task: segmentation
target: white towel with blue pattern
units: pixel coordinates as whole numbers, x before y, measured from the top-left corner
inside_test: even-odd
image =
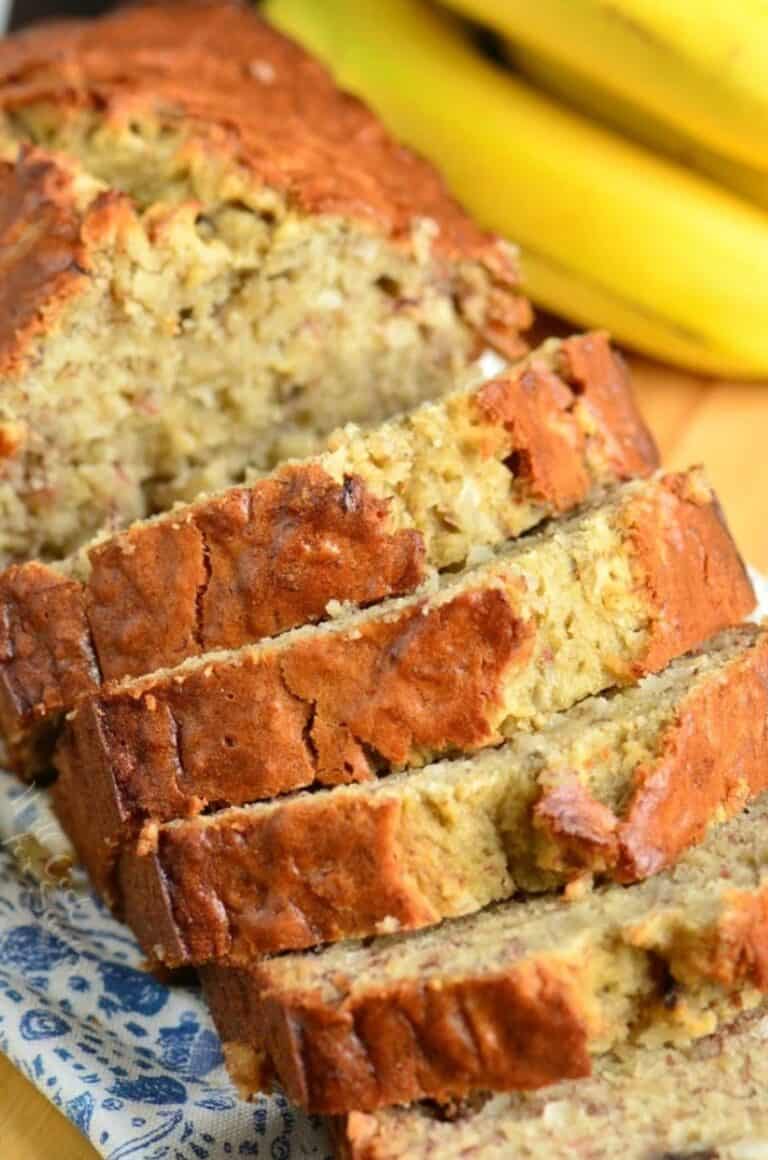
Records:
[[[6,774],[0,774],[0,823],[6,835],[0,863],[0,1048],[88,1137],[96,1149],[110,1160],[218,1160],[223,1157],[260,1157],[283,1160],[295,1157],[330,1157],[330,1149],[322,1124],[295,1111],[280,1096],[249,1103],[239,1100],[226,1075],[218,1040],[199,991],[191,986],[165,986],[141,969],[141,954],[129,933],[81,885],[65,888],[42,884],[35,874],[21,874],[30,840],[15,841],[8,831],[49,839],[50,828],[43,794],[27,791]]]
[[[0,1048],[88,1137],[99,1153],[110,1160],[217,1160],[224,1157],[262,1157],[271,1160],[331,1156],[323,1124],[294,1110],[281,1096],[241,1102],[227,1078],[218,1041],[198,990],[191,986],[164,986],[141,969],[141,955],[130,934],[105,911],[76,876],[68,888],[44,883],[43,864],[55,871],[55,856],[63,841],[50,814],[44,791],[24,787],[8,774],[0,777]],[[762,615],[768,615],[768,582],[756,577]]]

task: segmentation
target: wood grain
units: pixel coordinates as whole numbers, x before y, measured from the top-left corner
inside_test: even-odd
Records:
[[[713,382],[670,370],[645,360],[632,359],[640,404],[659,442],[666,465],[677,468],[700,462],[705,464],[722,501],[734,533],[746,559],[768,574],[768,385]],[[92,1160],[97,1154],[79,1134],[35,1089],[0,1056],[0,1135],[2,1155],[27,1160]]]
[[[734,535],[746,560],[768,574],[768,384],[712,382],[669,370],[644,360],[632,360],[639,402],[659,442],[665,464],[673,469],[703,463],[720,498]]]
[[[81,1160],[93,1160],[98,1155],[75,1127],[47,1100],[0,1054],[0,1149],[3,1156],[17,1160]]]

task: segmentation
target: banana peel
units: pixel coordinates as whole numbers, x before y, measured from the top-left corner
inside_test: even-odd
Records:
[[[768,170],[768,10],[763,0],[593,0],[449,0],[441,0],[452,9],[483,23],[597,83],[608,94],[627,101],[718,153],[756,169]]]
[[[768,170],[755,168],[713,151],[686,132],[669,124],[628,100],[612,94],[592,78],[548,56],[521,45],[510,42],[505,49],[511,64],[523,77],[548,95],[597,122],[620,133],[679,164],[693,169],[763,209],[768,209]]]
[[[366,99],[401,138],[431,158],[441,168],[451,188],[483,224],[520,244],[527,287],[535,301],[583,326],[609,326],[618,339],[646,353],[694,370],[737,377],[768,378],[768,216],[733,194],[566,109],[481,57],[455,22],[418,0],[378,0],[375,12],[353,0],[267,0],[267,17],[325,61],[341,83]]]

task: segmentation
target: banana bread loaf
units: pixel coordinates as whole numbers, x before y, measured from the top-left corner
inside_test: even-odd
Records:
[[[107,522],[121,523],[241,478],[243,467],[307,452],[319,435],[348,420],[374,420],[444,391],[484,346],[514,357],[523,351],[518,332],[530,321],[511,247],[479,230],[453,201],[430,166],[394,141],[364,105],[337,90],[325,70],[243,4],[213,1],[125,7],[99,21],[36,27],[0,43],[0,272],[0,453],[0,560],[65,555]]]
[[[576,902],[552,897],[503,904],[471,917],[451,920],[431,930],[264,959],[248,968],[205,966],[201,974],[233,1078],[245,1092],[261,1090],[276,1076],[291,1100],[307,1109],[335,1114],[428,1098],[459,1098],[478,1090],[523,1090],[591,1074],[591,1058],[629,1041],[661,1044],[700,1038],[755,1004],[768,988],[768,795],[719,828],[671,869],[628,889],[616,884],[595,890]]]
[[[363,781],[444,755],[490,746],[599,690],[663,668],[669,660],[740,620],[754,606],[753,592],[715,500],[699,470],[621,485],[607,501],[490,554],[488,561],[457,574],[443,573],[436,591],[395,600],[231,653],[213,653],[84,698],[69,718],[56,756],[60,776],[53,793],[59,814],[99,889],[107,890],[115,849],[146,824],[141,847],[153,844],[157,823],[223,804],[237,805],[307,786]]]
[[[480,1096],[450,1105],[419,1105],[367,1113],[354,1112],[333,1125],[339,1160],[497,1160],[504,1156],[520,1160],[648,1160],[763,1160],[768,1154],[768,1010],[763,1006],[742,1016],[716,1034],[682,1047],[628,1048],[597,1060],[592,1078],[564,1082],[538,1092]]]
[[[567,511],[606,484],[650,472],[657,462],[655,447],[635,409],[623,363],[602,334],[549,342],[509,373],[482,386],[456,391],[363,433],[351,424],[331,438],[329,449],[316,458],[287,465],[249,487],[235,488],[97,540],[63,563],[17,563],[0,575],[0,721],[6,744],[6,761],[29,773],[45,766],[60,714],[104,681],[142,675],[215,648],[232,648],[324,617],[330,600],[366,604],[415,589],[430,569],[461,565],[472,551],[518,534],[551,515]]]
[[[140,853],[129,843],[120,859],[118,892],[126,919],[149,957],[170,966],[219,960],[242,965],[262,955],[334,940],[419,927],[473,911],[522,890],[539,892],[590,874],[631,882],[671,865],[688,845],[701,841],[710,825],[737,811],[768,787],[768,627],[747,626],[721,635],[706,651],[673,663],[668,669],[610,697],[595,697],[554,718],[543,729],[466,760],[449,761],[371,783],[334,789],[166,824],[159,831],[155,848]]]

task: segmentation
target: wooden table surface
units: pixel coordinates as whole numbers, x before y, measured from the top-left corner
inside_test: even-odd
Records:
[[[768,574],[768,386],[706,381],[641,360],[633,360],[639,402],[658,440],[666,466],[680,468],[699,462],[704,463],[720,497],[745,558]],[[22,1160],[91,1160],[96,1154],[78,1132],[0,1056],[0,1151],[2,1156]]]

